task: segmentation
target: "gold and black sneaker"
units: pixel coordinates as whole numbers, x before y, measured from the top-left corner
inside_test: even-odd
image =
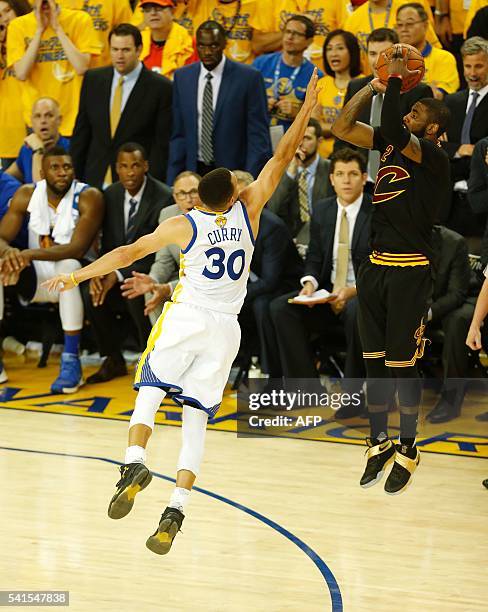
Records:
[[[167,554],[171,548],[173,540],[180,529],[185,515],[176,508],[167,507],[162,514],[158,527],[154,534],[149,537],[146,542],[146,546],[153,552],[160,555]]]
[[[420,460],[420,454],[416,446],[412,447],[400,444],[396,446],[395,458],[393,466],[384,487],[385,492],[391,495],[399,494],[407,488],[411,482],[413,473],[419,464]]]
[[[380,481],[388,464],[392,461],[395,453],[395,448],[392,442],[388,439],[380,443],[370,438],[366,438],[366,442],[369,447],[366,452],[367,458],[367,464],[360,481],[360,486],[364,488],[368,488]]]
[[[152,474],[144,464],[136,462],[120,466],[121,479],[116,483],[117,490],[110,502],[108,510],[108,516],[113,519],[119,519],[124,517],[129,513],[132,508],[136,494],[148,486],[152,479]]]

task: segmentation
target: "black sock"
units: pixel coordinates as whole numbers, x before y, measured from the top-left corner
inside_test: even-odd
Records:
[[[406,414],[402,413],[400,407],[400,443],[407,446],[412,447],[415,445],[415,440],[417,429],[418,413],[414,414]]]
[[[381,438],[381,442],[389,436],[387,432],[388,428],[388,411],[382,412],[369,412],[369,417],[371,433],[371,438],[379,442]]]

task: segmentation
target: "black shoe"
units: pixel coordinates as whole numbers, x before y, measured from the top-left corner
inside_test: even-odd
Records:
[[[364,472],[361,478],[360,483],[361,487],[368,488],[380,481],[388,464],[391,462],[395,452],[395,448],[393,444],[389,439],[381,443],[377,443],[375,444],[371,438],[366,438],[367,445],[369,447],[366,452],[367,458],[367,464]]]
[[[445,399],[441,398],[437,404],[431,412],[426,417],[429,422],[434,424],[447,422],[459,416],[460,412],[460,409],[455,407],[448,403]]]
[[[488,489],[488,479],[484,479],[486,480],[482,481],[483,486]]]
[[[93,384],[107,382],[115,378],[127,375],[127,370],[125,361],[115,359],[111,356],[107,356],[99,370],[95,373],[87,378],[86,382],[89,384]]]
[[[125,517],[130,511],[134,503],[134,499],[136,494],[148,486],[152,479],[152,474],[144,464],[140,463],[131,463],[120,466],[121,479],[116,484],[117,490],[110,502],[108,510],[108,516],[113,519],[119,519]]]
[[[488,412],[484,412],[486,413],[482,413],[476,416],[475,419],[480,422],[487,422],[488,420]]]
[[[173,540],[180,529],[185,515],[177,509],[171,507],[167,507],[162,514],[158,527],[154,534],[149,537],[146,542],[146,546],[153,552],[160,555],[167,554],[171,548]]]
[[[391,471],[385,483],[384,489],[386,493],[393,495],[403,492],[411,482],[413,473],[419,464],[420,460],[420,454],[417,447],[407,447],[400,445],[396,445],[395,460]],[[415,456],[409,457],[405,452],[407,452]]]

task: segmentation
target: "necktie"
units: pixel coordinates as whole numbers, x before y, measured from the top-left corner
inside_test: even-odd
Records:
[[[465,117],[462,128],[461,139],[461,144],[471,144],[470,132],[473,119],[476,108],[476,103],[479,96],[478,92],[473,91],[470,95],[471,95],[471,104]]]
[[[349,222],[345,208],[342,212],[339,231],[339,239],[337,252],[336,269],[335,279],[333,289],[334,292],[346,286],[349,260]]]
[[[372,127],[378,127],[381,123],[381,114],[383,99],[383,94],[378,94],[373,97],[371,111],[371,120],[370,122]],[[374,182],[380,165],[380,151],[370,150],[368,156],[368,162],[367,171],[368,175]]]
[[[127,227],[126,234],[126,244],[133,242],[134,233],[136,222],[137,204],[138,204],[137,200],[131,198],[129,201],[130,206],[129,211]]]
[[[300,174],[298,180],[298,194],[299,206],[300,218],[303,223],[307,223],[310,219],[309,199],[308,195],[308,191],[307,178],[309,173],[305,168]]]
[[[124,77],[120,76],[114,92],[110,113],[110,120],[111,136],[113,138],[120,120],[122,109],[122,98]],[[104,181],[106,185],[112,184],[113,180],[111,168],[110,164],[109,164]]]
[[[201,144],[202,161],[207,165],[212,165],[214,161],[213,140],[213,89],[211,81],[213,77],[209,72],[206,76],[207,81],[204,88],[202,106]]]

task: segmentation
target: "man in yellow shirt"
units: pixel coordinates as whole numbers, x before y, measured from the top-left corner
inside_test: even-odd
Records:
[[[436,99],[443,99],[446,94],[456,92],[460,84],[455,57],[448,51],[432,47],[426,39],[428,16],[422,5],[416,2],[406,4],[397,10],[396,29],[401,43],[409,44],[417,48],[424,58],[425,66],[425,75],[423,81],[430,86]]]
[[[399,7],[407,3],[409,0],[368,0],[354,11],[346,20],[342,28],[356,35],[360,44],[362,51],[362,70],[366,75],[369,70],[369,65],[367,59],[367,39],[369,35],[374,29],[383,28],[394,28],[396,17],[396,13]],[[435,33],[432,20],[428,22],[427,31],[427,41],[434,47],[441,47],[440,43]],[[430,11],[428,0],[419,0],[426,10]]]
[[[7,62],[9,67],[13,67],[17,79],[24,82],[22,104],[25,122],[30,124],[30,111],[35,101],[42,96],[51,97],[59,103],[63,120],[59,131],[64,135],[71,136],[78,109],[78,103],[83,75],[89,67],[91,56],[99,54],[99,43],[90,18],[86,13],[58,7],[54,0],[36,0],[33,12],[15,19],[9,25],[7,44]]]
[[[174,0],[175,4],[174,13],[174,21],[186,29],[191,36],[194,36],[198,26],[207,19],[206,0]],[[135,3],[137,4],[134,14],[130,22],[141,30],[145,27],[143,14],[139,3]]]
[[[85,11],[91,18],[99,40],[100,50],[100,55],[93,57],[91,67],[105,66],[111,64],[110,51],[108,40],[109,32],[117,25],[121,23],[130,23],[133,14],[130,5],[129,0],[57,0],[59,5],[63,8]]]
[[[281,49],[283,36],[282,32],[285,23],[292,15],[299,14],[306,16],[315,24],[315,35],[312,43],[307,51],[307,58],[323,70],[322,50],[325,37],[328,32],[340,27],[348,14],[347,10],[348,0],[259,0],[259,10],[251,23],[255,30],[253,37],[253,48],[256,55],[273,52]]]

